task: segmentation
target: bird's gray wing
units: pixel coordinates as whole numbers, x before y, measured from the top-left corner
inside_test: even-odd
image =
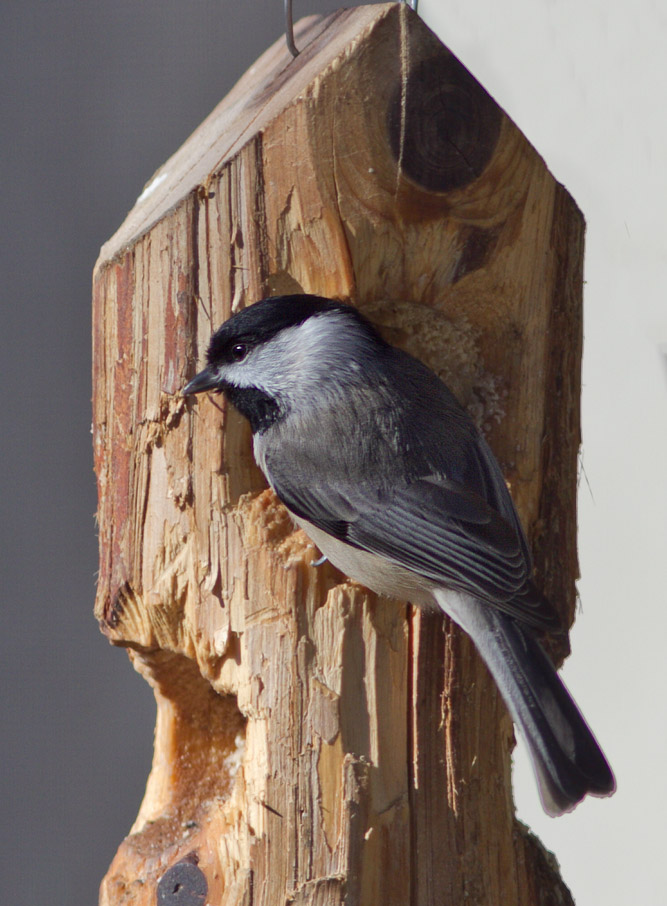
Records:
[[[293,513],[352,546],[380,555],[437,583],[471,594],[534,627],[555,629],[560,623],[549,602],[539,594],[530,580],[530,562],[525,553],[523,536],[481,497],[442,477],[427,476],[405,485],[380,491],[357,483],[321,482],[305,486],[272,474],[271,481],[278,495]]]

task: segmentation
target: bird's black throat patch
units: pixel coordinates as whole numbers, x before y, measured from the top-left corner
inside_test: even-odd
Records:
[[[275,398],[257,388],[249,387],[240,387],[224,382],[222,389],[226,397],[243,416],[249,420],[253,434],[262,433],[278,421],[284,417],[285,413]]]

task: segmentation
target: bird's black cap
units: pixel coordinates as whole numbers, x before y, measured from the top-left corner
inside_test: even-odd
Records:
[[[207,361],[209,365],[219,364],[230,359],[231,351],[236,344],[243,343],[258,345],[267,341],[284,329],[300,325],[312,316],[328,312],[341,312],[354,319],[362,326],[369,337],[380,339],[375,329],[357,309],[349,305],[316,295],[306,294],[269,297],[246,308],[234,315],[213,334],[207,352]]]

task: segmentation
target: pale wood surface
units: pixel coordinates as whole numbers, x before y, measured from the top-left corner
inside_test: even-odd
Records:
[[[564,904],[570,896],[540,846],[514,821],[510,780],[511,722],[469,640],[440,616],[374,597],[329,567],[312,568],[317,551],[293,525],[252,462],[249,428],[221,398],[182,399],[178,392],[200,362],[212,330],[235,310],[268,294],[303,290],[353,300],[396,341],[441,373],[482,424],[503,466],[535,551],[538,578],[568,620],[573,614],[576,570],[575,499],[579,422],[583,221],[576,207],[520,132],[405,5],[387,4],[344,12],[299,26],[297,43],[306,50],[294,62],[279,40],[156,176],[162,176],[102,250],[94,275],[94,449],[99,488],[100,571],[96,613],[110,641],[129,648],[133,662],[155,690],[158,709],[154,763],[137,819],[101,886],[102,904],[154,904],[158,885],[190,887],[192,904],[204,878],[209,904],[390,904]]]

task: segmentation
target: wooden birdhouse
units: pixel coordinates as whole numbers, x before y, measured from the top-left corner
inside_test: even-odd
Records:
[[[301,54],[293,60],[282,40],[271,47],[149,183],[123,225],[102,249],[94,274],[94,449],[99,491],[100,570],[96,614],[110,642],[127,648],[135,667],[154,688],[157,704],[154,762],[138,817],[102,884],[101,904],[207,903],[215,906],[509,904],[568,903],[569,894],[540,846],[514,819],[510,774],[513,730],[502,701],[469,640],[444,617],[376,597],[329,566],[312,567],[318,551],[294,525],[253,462],[249,429],[223,398],[204,398],[195,406],[178,392],[199,366],[211,334],[232,312],[268,295],[309,292],[351,301],[386,334],[442,375],[483,428],[502,466],[532,545],[540,582],[568,620],[573,616],[576,561],[575,499],[579,424],[583,220],[576,206],[517,127],[468,71],[407,6],[388,2],[301,21],[296,31]]]

